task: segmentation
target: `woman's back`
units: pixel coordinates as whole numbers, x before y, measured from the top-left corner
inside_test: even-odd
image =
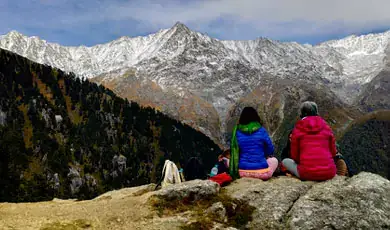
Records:
[[[273,153],[274,149],[271,141],[265,129],[262,126],[261,128],[252,133],[248,133],[237,129],[237,137],[238,143],[240,150],[240,155],[239,168],[241,169],[250,170],[263,169],[268,167],[267,160],[266,162],[266,157]]]
[[[268,134],[261,124],[260,118],[256,110],[252,107],[245,107],[241,113],[238,123],[233,130],[231,142],[231,155],[229,172],[233,179],[240,177],[247,177],[258,178],[264,180],[271,178],[278,165],[278,162],[276,158],[270,156],[273,154],[274,148]]]
[[[315,180],[324,180],[332,178],[336,173],[336,168],[333,159],[336,153],[335,140],[332,131],[325,121],[319,116],[309,116],[299,121],[293,131],[291,145],[291,156],[298,164],[298,170],[302,179]]]

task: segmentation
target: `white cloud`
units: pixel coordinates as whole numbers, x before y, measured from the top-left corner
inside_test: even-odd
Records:
[[[270,0],[213,0],[193,1],[185,3],[173,0],[163,1],[141,1],[137,0],[113,4],[103,4],[102,13],[100,17],[104,20],[117,20],[136,19],[151,29],[155,29],[163,27],[168,27],[179,21],[208,32],[209,25],[214,21],[227,18],[233,24],[220,24],[226,34],[232,26],[237,25],[253,29],[250,33],[256,32],[260,35],[274,37],[317,36],[342,32],[349,33],[381,28],[390,28],[389,0]],[[82,17],[87,21],[92,20],[93,16],[87,14]],[[229,37],[228,33],[223,37]]]
[[[260,32],[271,33],[279,36],[291,32],[296,35],[312,35],[316,33],[322,33],[331,32],[328,30],[336,30],[343,29],[351,31],[370,29],[370,27],[390,27],[390,13],[389,15],[390,4],[390,0],[276,0],[212,0],[210,1],[199,1],[188,4],[177,5],[172,1],[165,5],[153,4],[131,3],[127,5],[123,5],[119,10],[114,8],[109,14],[119,11],[121,16],[129,16],[156,26],[168,26],[177,21],[181,21],[192,24],[207,24],[220,18],[229,17],[233,18],[238,24],[250,24]]]

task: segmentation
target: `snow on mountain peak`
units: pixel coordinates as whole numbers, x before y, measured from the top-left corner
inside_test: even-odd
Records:
[[[27,37],[13,30],[0,38],[0,47],[17,53],[39,63],[47,64],[68,71],[74,72],[79,76],[91,78],[109,73],[124,72],[131,67],[136,70],[137,76],[140,74],[159,84],[163,88],[170,86],[175,82],[186,85],[191,91],[198,90],[200,86],[198,82],[209,82],[208,88],[220,87],[230,81],[226,77],[234,78],[233,73],[223,74],[224,78],[214,77],[229,68],[243,68],[247,71],[252,70],[251,77],[245,76],[249,73],[241,73],[240,79],[246,84],[258,84],[260,75],[268,74],[283,78],[294,76],[297,78],[301,77],[320,76],[336,84],[359,85],[369,82],[384,66],[385,49],[389,43],[390,37],[390,31],[384,33],[359,36],[350,36],[343,39],[326,42],[316,46],[304,45],[293,42],[281,42],[263,38],[250,41],[221,41],[200,33],[192,31],[182,23],[178,22],[171,28],[162,30],[144,37],[121,37],[111,42],[90,47],[66,47],[53,43],[49,43],[36,37]],[[238,91],[234,95],[233,100],[244,92]],[[256,71],[258,76],[252,76]],[[115,77],[113,73],[109,77]]]
[[[368,54],[377,54],[383,52],[386,47],[389,43],[390,39],[390,31],[385,32],[377,34],[370,34],[358,36],[352,35],[343,39],[338,40],[334,40],[320,44],[323,45],[327,45],[337,49],[344,50],[344,53],[349,54],[357,52]]]
[[[250,93],[259,85],[265,85],[272,94],[281,89],[273,89],[272,82],[303,82],[307,82],[330,89],[345,102],[353,102],[358,96],[363,85],[372,81],[385,66],[386,54],[385,49],[389,46],[390,31],[384,33],[359,36],[351,36],[338,40],[329,41],[315,46],[293,42],[282,42],[263,38],[247,41],[225,41],[212,38],[204,34],[192,31],[179,21],[171,28],[161,30],[148,36],[130,37],[124,36],[110,42],[90,47],[83,46],[69,47],[47,42],[36,37],[28,37],[14,31],[0,37],[0,47],[9,50],[39,63],[50,65],[75,74],[80,77],[94,78],[94,81],[109,85],[121,95],[130,99],[141,98],[147,105],[151,103],[163,108],[164,112],[172,115],[179,119],[188,120],[188,124],[193,124],[193,111],[201,117],[197,126],[200,130],[210,131],[207,126],[214,116],[215,123],[223,127],[230,109],[239,100]],[[213,130],[214,136],[221,132]],[[183,108],[190,105],[188,111]]]
[[[350,84],[361,85],[369,82],[381,71],[385,64],[384,60],[386,56],[385,52],[386,48],[390,43],[390,31],[388,31],[383,33],[362,35],[360,36],[352,35],[343,39],[330,41],[323,43],[316,47],[320,49],[331,49],[334,55],[336,52],[339,57],[338,61],[339,69],[344,75],[346,79]]]

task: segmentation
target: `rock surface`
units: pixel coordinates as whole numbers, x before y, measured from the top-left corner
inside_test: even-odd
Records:
[[[289,228],[294,229],[390,229],[390,182],[382,177],[369,173],[361,173],[350,179],[343,177],[338,177],[328,182],[315,184],[305,195],[300,197],[288,214],[288,220]]]
[[[220,188],[218,184],[214,182],[207,180],[201,181],[203,180],[194,180],[174,185],[172,185],[162,189],[155,193],[156,198],[164,199],[168,201],[172,201],[185,199],[189,199],[193,201],[208,198],[214,196],[219,192]]]
[[[284,177],[274,178],[266,182],[254,179],[243,178],[222,189],[221,193],[235,199],[247,202],[255,208],[251,221],[245,226],[249,229],[390,229],[390,181],[380,176],[370,173],[363,172],[351,178],[338,177],[326,182],[303,182],[296,179]],[[112,191],[98,197],[92,200],[82,201],[56,199],[48,202],[30,203],[0,203],[0,229],[181,229],[187,222],[197,223],[196,215],[190,210],[180,213],[160,216],[150,205],[150,198],[155,197],[162,199],[185,199],[189,197],[201,199],[217,195],[220,189],[217,184],[209,181],[196,180],[171,186],[158,191],[153,191],[155,184]],[[204,213],[211,212],[223,215],[224,206],[223,202],[211,202],[209,206]],[[234,229],[222,220],[213,219],[213,229]]]
[[[246,201],[252,206],[256,208],[253,214],[253,220],[248,225],[249,228],[254,229],[284,229],[285,222],[287,213],[290,211],[296,200],[310,189],[314,182],[301,182],[300,180],[286,177],[281,177],[267,182],[256,179],[246,178],[239,179],[227,188],[227,193],[236,199]]]
[[[223,204],[222,202],[219,202],[215,203],[209,208],[205,211],[205,214],[210,215],[212,215],[219,219],[218,220],[222,222],[226,222],[226,213],[227,215],[226,209]]]

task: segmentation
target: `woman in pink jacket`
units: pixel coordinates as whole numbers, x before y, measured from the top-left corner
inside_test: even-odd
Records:
[[[335,138],[331,129],[324,119],[318,115],[318,108],[315,102],[306,101],[301,105],[301,120],[298,121],[292,133],[291,140],[291,159],[287,158],[282,161],[283,166],[289,171],[299,178],[304,180],[321,181],[331,179],[336,175],[336,166],[333,159],[337,152]]]

